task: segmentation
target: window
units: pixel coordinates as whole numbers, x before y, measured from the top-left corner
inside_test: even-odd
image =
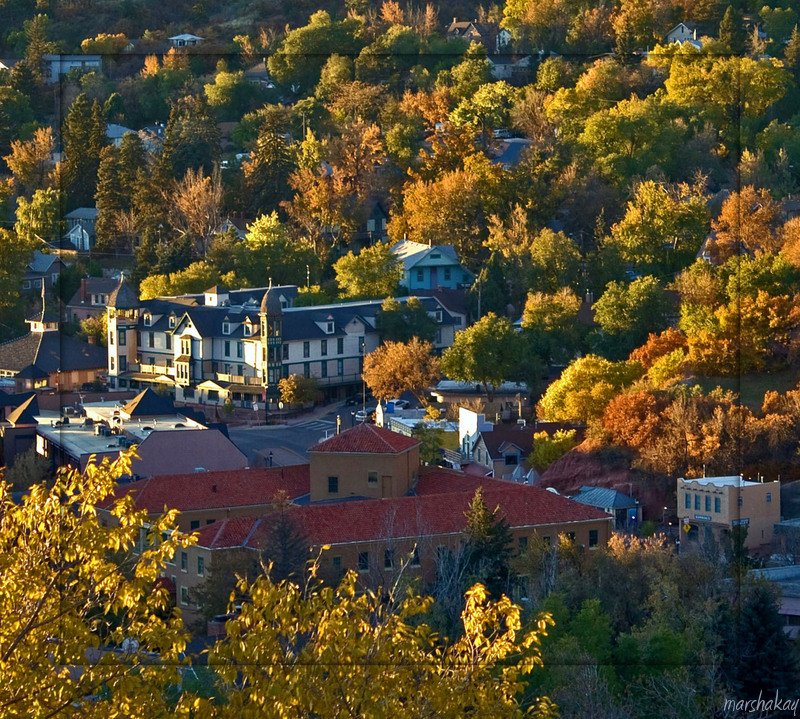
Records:
[[[420,560],[418,548],[419,547],[415,546],[412,552],[410,565],[415,567],[420,565]]]
[[[337,354],[341,355],[342,354],[344,353],[344,338],[338,338],[337,341]]]
[[[340,571],[342,567],[342,557],[340,556],[333,556],[332,559],[332,565],[335,571]]]
[[[707,495],[706,494],[704,503],[706,512],[710,512],[711,510],[711,497]]]
[[[180,590],[180,600],[182,605],[189,605],[189,592],[188,587],[183,586]]]
[[[424,278],[424,272],[421,268],[416,271],[416,278],[418,282],[422,282]]]
[[[143,322],[144,326],[149,327],[151,324],[152,318],[150,314],[145,314],[143,317]]]
[[[699,512],[701,506],[700,501],[700,496],[701,495],[697,494],[694,497],[694,509]]]
[[[230,356],[230,341],[226,340],[224,343],[224,356],[227,356],[226,357]]]
[[[772,494],[771,492],[767,492],[766,495],[765,500],[766,498],[766,503],[771,503],[772,501]]]
[[[31,282],[29,281],[23,281],[22,285],[23,289],[27,289],[26,290],[31,288]]]
[[[225,336],[226,335],[230,334],[230,324],[227,322],[223,322],[222,327],[222,332]]]
[[[370,471],[368,474],[368,483],[371,484],[377,484],[378,480],[378,472],[374,471]]]
[[[576,537],[575,532],[568,532],[566,535],[568,540],[571,542],[574,542]]]
[[[338,493],[338,476],[328,476],[328,493],[333,494]]]
[[[444,280],[446,281],[450,281],[451,279],[451,269],[449,268],[444,268]]]
[[[304,366],[304,377],[308,378],[309,376],[310,378],[310,363],[305,361]]]
[[[340,360],[337,360],[337,375],[341,377],[344,373],[344,362],[342,359],[338,359]]]
[[[359,552],[358,557],[358,571],[363,572],[369,571],[369,552]]]
[[[237,358],[243,358],[243,343],[241,342],[237,342],[236,345],[236,354]]]
[[[326,333],[331,334],[334,332],[334,322],[329,320],[326,324]]]
[[[363,336],[359,336],[359,353],[363,355],[365,351],[365,337]]]
[[[685,508],[686,509],[691,509],[691,496],[687,491],[684,496],[685,504],[684,502]]]
[[[109,345],[113,345],[115,344],[114,339],[115,333],[113,330],[109,332]],[[76,320],[77,322],[77,318],[76,316]]]
[[[198,520],[194,520],[190,522],[190,529],[193,530],[199,529],[200,525],[200,521]]]
[[[328,350],[328,345],[327,340],[321,340],[321,345],[320,349],[321,353],[321,356],[327,356]]]
[[[169,350],[172,350],[172,335],[166,332],[165,337],[165,348]]]
[[[384,569],[394,569],[394,549],[386,549],[384,553]]]
[[[716,513],[720,513],[721,509],[721,501],[719,497],[715,497],[714,500],[714,512]]]
[[[109,361],[109,366],[111,371],[115,371],[115,360],[114,356],[110,356]]]
[[[441,329],[437,329],[436,332],[435,339],[435,343],[437,344],[441,344],[442,342],[442,333]]]
[[[198,555],[197,560],[197,575],[200,576],[204,576],[204,557]]]
[[[308,341],[304,341],[303,344],[303,357],[306,358],[310,357],[310,342]]]
[[[149,332],[148,335],[148,347],[150,348],[154,348],[155,346],[155,337],[153,332]]]
[[[209,525],[214,523],[216,521],[213,519],[207,519],[206,521],[206,525]]]
[[[738,499],[737,503],[739,507],[742,507],[743,505],[743,498],[740,494],[737,499]]]
[[[367,220],[367,232],[371,232],[370,233],[375,231],[375,221],[374,219],[371,219]]]
[[[289,345],[285,342],[282,347],[283,353],[283,360],[288,360],[289,358]]]
[[[126,333],[123,329],[119,331],[118,342],[119,346],[126,346]]]
[[[324,361],[321,364],[321,378],[327,378],[328,374],[328,363]]]
[[[518,537],[518,548],[520,554],[524,553],[527,549],[528,545],[528,537]]]
[[[589,547],[597,547],[599,540],[598,534],[598,530],[589,530]]]
[[[170,316],[168,322],[168,324],[170,328],[174,328],[176,324],[176,317],[174,316]]]
[[[191,337],[181,338],[181,351],[183,355],[191,355]]]
[[[119,359],[119,367],[120,371],[126,371],[127,369],[127,357],[123,355]]]
[[[504,458],[506,466],[514,466],[518,465],[518,456],[515,454],[506,454]]]
[[[187,572],[188,568],[188,556],[186,552],[181,552],[180,562],[181,572]]]

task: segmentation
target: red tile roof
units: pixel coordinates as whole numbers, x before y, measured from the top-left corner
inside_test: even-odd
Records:
[[[290,510],[302,526],[313,545],[341,544],[461,533],[466,525],[465,513],[475,491],[473,486],[467,491],[426,492],[419,496],[293,506]],[[538,526],[610,519],[606,513],[576,502],[538,487],[525,486],[499,480],[487,479],[483,483],[485,503],[493,510],[496,506],[512,527]],[[231,527],[211,525],[202,530],[201,546],[243,546],[249,536],[248,546],[255,546],[267,519],[252,517],[221,521],[216,524],[237,523]],[[441,488],[457,479],[439,475],[428,482],[434,490],[438,482]]]
[[[400,453],[420,444],[417,439],[366,423],[362,423],[352,428],[325,440],[310,448],[310,452],[363,453]]]
[[[421,467],[419,479],[416,488],[416,494],[420,496],[467,491],[472,492],[483,484],[484,477],[479,478],[459,471],[433,466]]]
[[[137,508],[146,510],[150,513],[161,513],[165,507],[186,511],[231,507],[255,506],[269,504],[278,492],[285,492],[291,500],[310,493],[310,481],[309,464],[267,469],[247,469],[158,476],[120,486],[114,496],[132,495]],[[111,500],[104,506],[110,506]]]

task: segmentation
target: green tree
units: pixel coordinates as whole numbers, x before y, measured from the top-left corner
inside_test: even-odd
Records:
[[[88,341],[89,337],[96,344],[103,347],[107,346],[108,338],[107,313],[102,313],[98,315],[88,317],[80,321],[80,332]]]
[[[720,22],[718,38],[723,48],[729,52],[738,55],[744,54],[746,49],[747,34],[741,14],[733,5],[728,5]]]
[[[286,139],[285,128],[281,126],[279,119],[273,116],[262,123],[249,158],[242,165],[251,212],[271,212],[276,210],[282,201],[289,199],[288,179],[295,166],[290,146]]]
[[[11,484],[17,492],[30,490],[32,486],[42,484],[52,479],[51,463],[49,459],[38,454],[35,447],[31,448],[15,457],[13,464],[4,471],[3,480]]]
[[[320,10],[310,15],[308,25],[289,31],[285,36],[275,52],[268,57],[267,66],[269,73],[279,83],[287,87],[292,86],[307,92],[315,86],[320,77],[321,70],[327,60],[333,53],[355,54],[361,49],[361,42],[356,38],[358,23],[350,18],[335,22],[327,11]]]
[[[357,254],[349,252],[334,263],[333,267],[336,274],[336,280],[342,295],[347,298],[390,297],[396,290],[399,282],[401,265],[400,261],[387,244],[379,242],[372,246],[364,248]]]
[[[666,278],[693,262],[708,231],[710,218],[703,198],[695,196],[682,196],[671,191],[662,184],[649,180],[639,184],[635,189],[633,198],[629,201],[623,219],[613,226],[609,242],[617,248],[622,259],[642,272]]]
[[[431,465],[437,464],[442,459],[442,449],[444,442],[444,430],[431,426],[427,426],[422,422],[413,427],[411,436],[420,441],[420,460],[426,464]]]
[[[240,549],[214,553],[214,562],[206,569],[204,581],[190,591],[190,600],[196,604],[203,619],[207,621],[218,615],[227,614],[231,600],[232,591],[241,580],[252,581],[262,572],[257,552],[250,549]],[[235,600],[241,602],[245,597],[234,591]]]
[[[558,430],[551,435],[546,432],[534,432],[532,450],[528,460],[529,464],[539,472],[545,471],[550,465],[577,445],[576,430]]]
[[[141,299],[150,299],[161,296],[172,296],[189,293],[199,293],[220,281],[219,273],[215,268],[205,261],[199,261],[191,264],[182,271],[166,274],[157,274],[148,276],[141,282],[139,291]]]
[[[40,189],[35,191],[30,201],[21,196],[17,198],[16,222],[14,228],[16,235],[27,247],[32,248],[38,247],[44,242],[58,244],[61,234],[61,196],[58,190],[52,189]]]
[[[377,317],[376,327],[383,341],[407,342],[415,337],[422,340],[433,341],[437,328],[436,322],[428,314],[419,298],[412,296],[404,302],[400,302],[393,298],[388,298],[382,303],[381,310]]]
[[[233,254],[235,272],[238,278],[251,286],[265,286],[271,278],[277,284],[299,284],[305,280],[307,267],[316,265],[316,260],[310,247],[303,242],[292,238],[286,225],[281,222],[276,212],[260,216],[248,226],[244,241],[235,246]]]
[[[495,388],[506,380],[514,378],[519,371],[519,360],[518,351],[520,340],[511,323],[508,319],[489,313],[474,324],[456,335],[453,345],[445,350],[442,356],[441,365],[443,373],[451,379],[462,382],[479,383],[489,399],[493,399]]]
[[[485,135],[494,129],[508,127],[510,123],[510,113],[520,94],[519,90],[502,81],[481,85],[471,97],[461,100],[450,116],[451,122],[456,125],[470,125],[479,130]]]
[[[573,361],[562,373],[561,376],[548,387],[537,407],[538,416],[547,421],[576,422],[586,423],[599,417],[610,400],[644,374],[644,368],[637,362],[626,361],[614,362],[595,355],[588,355]]]
[[[209,114],[207,105],[202,98],[189,96],[181,99],[173,105],[165,130],[163,148],[160,160],[169,170],[173,178],[183,178],[189,168],[196,171],[202,168],[209,174],[219,161],[221,140],[219,128],[215,120]]]
[[[595,319],[601,331],[597,341],[609,356],[619,359],[628,355],[632,350],[645,342],[649,334],[660,332],[668,327],[669,306],[661,283],[651,275],[636,279],[630,284],[614,282],[608,284],[604,293],[594,305]]]
[[[61,171],[62,184],[67,207],[71,209],[84,206],[92,206],[94,198],[101,150],[107,142],[105,122],[99,105],[96,100],[91,104],[86,94],[80,94],[69,107],[61,128],[61,141],[64,155]]]
[[[583,259],[579,250],[574,241],[562,232],[555,232],[549,229],[543,229],[532,241],[530,247],[530,286],[536,290],[543,292],[554,293],[562,288],[569,287],[574,288],[579,287],[582,274]]]
[[[485,502],[482,489],[478,487],[465,514],[467,522],[464,532],[466,540],[466,567],[468,582],[479,581],[485,584],[491,595],[498,598],[504,594],[510,594],[515,575],[510,564],[513,539],[508,522],[498,509],[489,510]]]
[[[119,214],[126,209],[128,195],[123,187],[121,178],[122,166],[120,151],[112,144],[101,151],[95,202],[98,212],[96,227],[96,243],[99,251],[112,251],[116,249],[124,249],[118,245],[119,234]]]
[[[529,336],[531,345],[544,362],[551,364],[560,364],[572,360],[582,343],[582,331],[578,319],[581,302],[580,298],[569,288],[563,288],[552,294],[538,292],[528,293],[522,316],[522,327]]]
[[[269,515],[269,528],[261,548],[262,563],[268,567],[270,577],[275,581],[290,580],[299,584],[305,578],[310,556],[310,547],[309,540],[303,529],[296,520],[291,510],[291,504],[286,497],[276,497],[273,501],[274,506]]]
[[[232,121],[240,119],[245,113],[252,109],[259,93],[257,87],[245,77],[244,71],[240,70],[229,71],[226,62],[222,60],[217,64],[217,69],[213,82],[204,85],[204,93],[209,106],[222,121]]]
[[[34,117],[29,100],[24,94],[9,86],[0,85],[0,158],[8,155],[11,149],[12,142],[20,139],[34,129],[33,124]]]

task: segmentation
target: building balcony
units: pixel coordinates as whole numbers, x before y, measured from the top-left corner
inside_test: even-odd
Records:
[[[175,368],[166,365],[146,364],[140,364],[136,370],[144,374],[163,375],[175,377]]]
[[[260,387],[262,383],[261,378],[256,376],[249,376],[215,372],[214,375],[214,380],[222,382],[229,382],[233,384]]]

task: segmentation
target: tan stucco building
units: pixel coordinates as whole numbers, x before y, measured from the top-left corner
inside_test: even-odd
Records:
[[[745,545],[749,551],[772,543],[774,525],[780,521],[780,483],[776,481],[770,482],[756,482],[745,480],[739,475],[689,479],[681,478],[677,479],[677,512],[680,519],[680,536],[684,546],[703,544],[713,537],[717,542],[727,536],[734,527],[745,527],[747,531]]]

